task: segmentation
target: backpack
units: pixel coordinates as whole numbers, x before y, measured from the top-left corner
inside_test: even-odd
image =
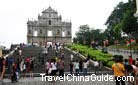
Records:
[[[4,71],[3,70],[3,64],[4,58],[0,58],[0,72]]]

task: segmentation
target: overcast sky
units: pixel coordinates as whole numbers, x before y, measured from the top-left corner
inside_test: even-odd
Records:
[[[22,42],[26,43],[27,41],[27,36],[26,38],[27,32],[27,24],[28,19],[37,19],[38,14],[41,14],[42,11],[50,6],[54,9],[61,15],[63,20],[71,20],[72,22],[72,27],[73,37],[79,26],[82,25],[88,24],[91,27],[102,29],[106,29],[106,25],[105,27],[104,24],[114,8],[120,1],[126,2],[129,0],[1,0],[0,3],[0,45],[5,45],[9,46],[12,42],[13,44]]]

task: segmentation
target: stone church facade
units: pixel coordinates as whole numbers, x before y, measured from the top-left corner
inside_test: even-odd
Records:
[[[28,20],[27,25],[27,42],[31,44],[36,44],[40,46],[45,46],[48,42],[57,43],[63,43],[67,44],[72,42],[72,32],[71,27],[72,23],[70,22],[64,22],[62,21],[62,17],[58,15],[58,12],[53,9],[50,6],[49,8],[44,10],[41,15],[38,15],[38,19],[37,21],[33,20]]]

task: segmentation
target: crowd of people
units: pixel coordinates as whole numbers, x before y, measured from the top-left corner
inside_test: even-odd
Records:
[[[0,80],[3,80],[4,74],[6,73],[8,74],[8,78],[11,79],[11,82],[18,82],[18,80],[19,80],[21,76],[24,77],[25,77],[26,72],[27,73],[30,73],[30,77],[33,77],[33,73],[34,65],[32,57],[23,57],[22,55],[22,51],[19,46],[15,51],[15,52],[17,55],[10,54],[8,57],[4,58],[4,54],[1,58],[0,56],[0,71],[1,77],[0,75]],[[21,74],[22,74],[24,75],[20,75]]]
[[[73,52],[70,56],[70,63],[65,63],[65,58],[66,56],[64,52],[64,45],[58,44],[60,43],[54,43],[56,44],[46,46],[43,48],[43,52],[42,52],[46,58],[45,65],[44,63],[45,69],[46,70],[44,70],[47,76],[49,75],[52,76],[60,76],[64,77],[64,74],[65,68],[68,68],[68,72],[69,70],[70,74],[74,74],[77,76],[82,75],[86,76],[88,75],[87,70],[88,72],[88,67],[90,63],[90,58],[91,60],[89,53],[86,59],[75,58]],[[14,51],[17,52],[18,57],[17,55],[16,57],[12,55],[10,55],[6,58],[3,57],[3,55],[0,59],[0,80],[2,80],[4,76],[5,72],[6,72],[9,74],[8,78],[11,79],[11,82],[18,82],[18,81],[21,77],[25,78],[26,77],[26,73],[29,73],[31,78],[33,78],[34,65],[34,61],[32,57],[23,57],[22,55],[22,51],[19,46],[18,49]],[[132,59],[132,56],[129,56],[128,59],[123,59],[123,56],[119,55],[115,55],[114,57],[115,62],[112,66],[112,70],[113,69],[116,82],[116,85],[121,85],[119,84],[125,85],[125,81],[118,81],[117,78],[119,75],[121,79],[124,76],[130,76],[130,75],[134,77],[135,81],[129,80],[129,83],[134,83],[132,84],[137,85],[138,83],[138,78],[137,80],[138,74],[138,58],[135,60]],[[96,59],[91,59],[93,60],[92,62],[94,66],[95,72],[96,75],[97,69],[101,68],[102,70],[102,62],[100,61],[96,61]],[[49,51],[50,51],[53,50],[52,52],[55,52],[55,56],[54,58],[49,56]],[[6,70],[5,69],[6,67]]]
[[[123,56],[119,55],[115,55],[114,57],[115,57],[114,61],[115,59],[115,63],[112,65],[112,69],[113,69],[116,82],[116,85],[121,85],[119,84],[124,85],[125,85],[126,80],[125,82],[123,79],[125,76],[127,77],[128,76],[133,76],[134,80],[130,78],[129,80],[128,78],[128,83],[131,85],[138,85],[138,77],[137,79],[138,75],[138,58],[135,60],[132,59],[132,55],[131,57],[130,55],[128,59],[123,59]]]
[[[69,69],[67,70],[71,73],[69,74],[75,74],[76,76],[84,74],[82,75],[86,76],[87,75],[88,67],[90,58],[89,56],[85,59],[76,59],[75,60],[73,52],[70,56],[70,63],[66,64],[66,67],[64,61],[66,56],[64,52],[64,44],[54,43],[56,44],[50,45],[52,44],[43,47],[43,52],[42,52],[46,58],[45,65],[45,69],[46,75],[59,76],[64,76],[64,73],[65,67]],[[8,77],[10,80],[11,78],[11,82],[18,82],[18,81],[21,77],[25,78],[26,77],[26,73],[29,73],[31,78],[33,78],[34,64],[34,62],[33,57],[24,57],[22,54],[22,50],[19,48],[26,45],[21,45],[15,50],[15,54],[17,55],[15,58],[15,55],[9,55],[8,57],[4,59],[2,56],[0,59],[0,72],[1,74],[0,79],[2,80],[5,72],[9,74]],[[50,51],[53,50],[52,52],[55,52],[55,56],[54,58],[49,56],[49,51]],[[99,62],[95,61],[94,64],[98,63]],[[94,66],[97,67],[98,67],[99,64],[98,64]],[[6,67],[6,71],[5,69]]]
[[[58,59],[54,58],[56,59],[48,59],[45,64],[45,69],[46,75],[50,75],[54,76],[57,75],[57,71],[59,75],[57,76],[64,76],[64,72],[65,68],[64,59],[60,57],[56,58]],[[77,60],[72,60],[74,61],[69,61],[71,62],[67,65],[67,69],[68,67],[69,69],[70,74],[75,74],[77,76],[81,73],[82,74],[83,73],[85,77],[87,75],[87,71],[89,63],[89,61],[85,60],[79,60],[81,61]]]
[[[64,61],[64,57],[66,57],[66,55],[64,53],[64,49],[63,45],[61,45],[56,43],[53,45],[51,45],[47,47],[44,47],[44,49],[43,53],[45,53],[45,54],[48,58],[48,55],[49,47],[53,48],[51,49],[55,51],[55,58],[52,58],[51,60],[51,58],[46,61],[45,66],[46,75],[51,75],[53,76],[57,75],[58,72],[59,76],[63,76],[64,74],[65,66]],[[66,64],[66,68],[69,68],[70,75],[71,74],[79,75],[81,72],[81,74],[84,73],[82,74],[87,75],[87,69],[89,64],[89,60],[88,59],[84,60],[78,60],[74,59],[74,55],[72,53],[70,56],[70,60],[69,60],[70,62],[67,66]]]

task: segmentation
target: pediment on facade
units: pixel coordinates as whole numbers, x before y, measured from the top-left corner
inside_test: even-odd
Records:
[[[49,6],[48,8],[41,12],[44,13],[51,13],[49,12],[54,13],[58,13],[56,11]]]
[[[71,33],[72,31],[71,26],[71,22],[67,21],[62,21],[62,17],[60,14],[58,17],[58,12],[53,9],[50,7],[48,8],[43,11],[42,12],[41,16],[39,13],[38,18],[38,20],[33,20],[35,19],[28,20],[27,25],[27,41],[28,43],[32,43],[32,44],[34,43],[39,45],[40,46],[45,46],[47,42],[58,43],[56,42],[62,43],[64,40],[64,43],[71,43],[72,37],[72,33]]]

